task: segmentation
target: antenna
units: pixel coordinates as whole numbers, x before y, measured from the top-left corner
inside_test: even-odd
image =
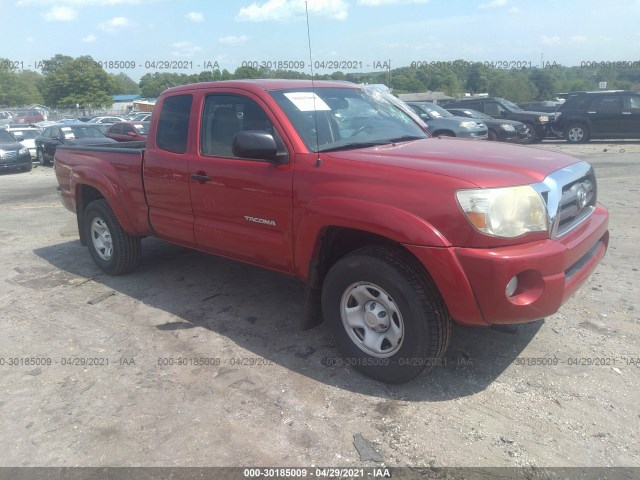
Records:
[[[310,64],[313,105],[313,111],[315,127],[316,147],[317,158],[316,161],[316,167],[320,167],[322,163],[319,152],[319,139],[317,111],[315,100],[316,96],[315,91],[313,61],[311,45],[310,28],[309,24],[308,3],[309,2],[305,1],[305,9],[307,28],[308,44]]]

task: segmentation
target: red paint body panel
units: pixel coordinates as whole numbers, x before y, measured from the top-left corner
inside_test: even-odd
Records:
[[[486,322],[496,324],[519,323],[543,318],[556,312],[560,307],[590,275],[604,255],[608,244],[607,217],[606,211],[600,204],[589,220],[559,239],[538,241],[514,246],[491,249],[478,249],[456,248],[455,253],[460,264],[470,282],[476,300]],[[523,273],[520,283],[525,287],[522,293],[509,299],[505,295],[505,288],[512,277]],[[583,258],[583,264],[577,266],[576,272],[568,279],[566,271],[578,263]],[[461,318],[462,323],[471,323]]]
[[[542,181],[549,174],[580,161],[574,157],[546,150],[497,143],[435,138],[381,146],[316,154],[309,151],[300,135],[268,91],[272,90],[311,87],[310,82],[299,80],[249,80],[196,84],[168,89],[158,100],[155,112],[161,112],[166,99],[176,95],[192,95],[186,152],[172,153],[158,148],[156,135],[160,113],[153,114],[145,150],[60,148],[56,154],[56,172],[64,205],[75,212],[79,185],[93,186],[108,200],[124,229],[132,235],[156,235],[169,241],[308,279],[310,263],[327,228],[340,227],[364,231],[386,238],[403,246],[423,264],[441,293],[454,320],[465,325],[483,325],[532,321],[554,313],[589,276],[605,253],[608,241],[607,212],[600,204],[584,222],[560,238],[550,239],[546,231],[507,239],[484,235],[473,228],[458,205],[454,193],[460,189],[532,184]],[[246,159],[206,156],[201,153],[200,123],[207,96],[217,93],[247,97],[260,106],[283,141],[290,161],[284,164]],[[358,88],[345,82],[315,82],[315,88]],[[505,286],[517,274],[520,286],[512,298],[505,296]],[[205,182],[192,175],[209,176]]]

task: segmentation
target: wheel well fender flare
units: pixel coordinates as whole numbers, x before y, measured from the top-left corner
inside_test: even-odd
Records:
[[[439,247],[447,247],[452,246],[439,231],[424,219],[414,214],[395,207],[359,199],[334,197],[321,197],[311,201],[305,208],[297,227],[296,241],[294,251],[294,259],[297,275],[304,279],[308,278],[310,262],[320,250],[324,231],[331,227],[341,227],[358,230],[385,238],[395,243]]]
[[[141,234],[136,229],[133,222],[128,213],[114,184],[102,173],[97,171],[93,168],[85,167],[76,167],[73,171],[70,184],[71,191],[75,192],[74,196],[76,213],[78,217],[78,223],[81,237],[83,235],[81,226],[83,222],[83,217],[87,204],[82,194],[83,187],[89,187],[98,192],[107,202],[113,211],[117,219],[124,231],[133,236],[138,236]]]

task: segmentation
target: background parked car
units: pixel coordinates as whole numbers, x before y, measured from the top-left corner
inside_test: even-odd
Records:
[[[133,141],[144,141],[147,137],[148,127],[150,122],[138,122],[132,121],[130,122],[123,122],[114,124],[109,127],[108,128],[105,134],[108,138],[111,138],[120,142]]]
[[[22,127],[16,127],[12,126],[7,129],[16,139],[18,141],[28,148],[32,161],[36,160],[36,155],[35,138],[41,134],[42,130],[36,127],[26,126]]]
[[[11,123],[26,124],[30,124],[47,120],[44,116],[39,110],[33,109],[18,109],[13,111],[14,115],[12,119],[11,118]]]
[[[640,138],[640,93],[635,93],[624,91],[597,91],[595,92],[580,92],[573,95],[570,94],[565,102],[559,109],[560,114],[554,124],[554,128],[562,131],[568,143],[579,143],[586,142],[592,139]]]
[[[142,112],[137,114],[130,119],[130,121],[136,122],[143,121],[149,121],[151,116],[151,113],[146,112]]]
[[[555,119],[555,114],[551,113],[531,111],[523,110],[515,104],[500,97],[476,97],[443,103],[444,108],[460,108],[471,109],[479,111],[494,118],[520,121],[529,127],[526,138],[522,141],[526,143],[530,143],[544,139],[547,135],[550,123]]]
[[[488,139],[488,131],[487,127],[482,121],[478,121],[463,117],[458,117],[452,114],[443,108],[430,102],[405,102],[414,110],[427,125],[432,136],[451,136],[464,138],[483,139]]]
[[[19,169],[25,171],[30,171],[32,168],[32,162],[28,148],[18,142],[16,138],[9,132],[5,129],[0,129],[0,170],[11,169]]]
[[[8,126],[11,122],[11,118],[13,117],[13,113],[8,111],[0,111],[0,127]]]
[[[448,111],[454,115],[462,117],[472,118],[483,122],[488,127],[488,139],[494,141],[516,141],[525,139],[528,132],[528,127],[524,123],[512,120],[496,119],[476,110],[459,108],[449,108]]]
[[[107,137],[94,125],[86,123],[77,123],[79,124],[57,125],[47,127],[35,140],[37,157],[41,165],[49,165],[53,161],[56,149],[58,145],[86,145],[112,143],[116,143],[116,141]]]
[[[87,121],[86,123],[95,124],[93,123],[100,124],[113,124],[125,121],[124,119],[120,117],[108,116],[98,116],[100,117],[95,117]]]

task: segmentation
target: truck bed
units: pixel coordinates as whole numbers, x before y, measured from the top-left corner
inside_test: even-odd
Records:
[[[105,196],[114,210],[124,215],[127,220],[122,223],[127,232],[133,235],[145,235],[149,233],[148,210],[143,183],[143,162],[145,150],[145,141],[129,142],[76,146],[61,146],[56,149],[54,166],[60,189],[61,199],[66,208],[74,212],[77,210],[76,199],[81,197],[76,190],[79,184],[83,189],[94,188]]]

